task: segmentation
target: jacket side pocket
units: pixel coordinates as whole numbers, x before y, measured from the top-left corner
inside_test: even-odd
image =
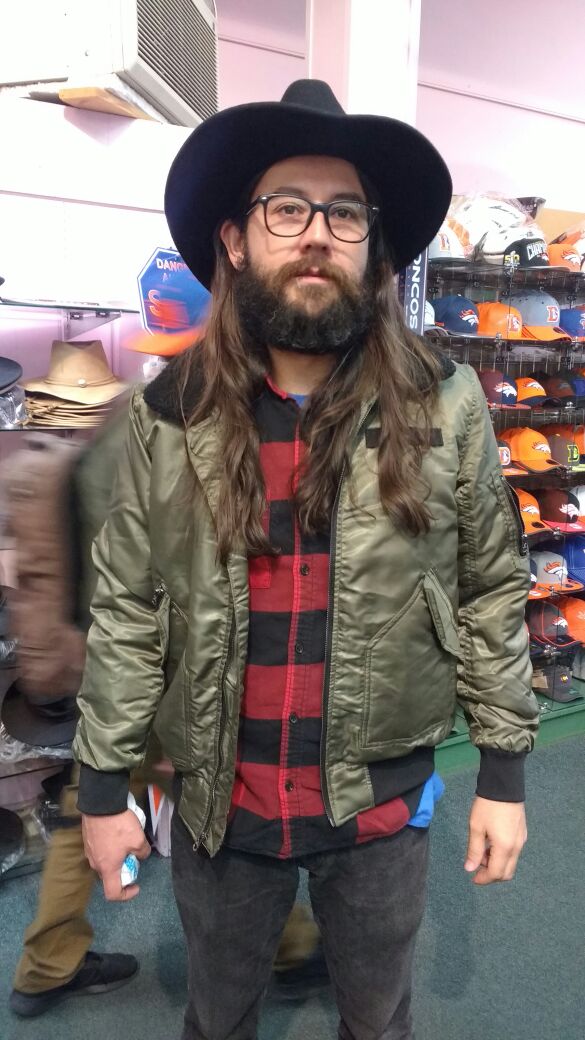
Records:
[[[490,478],[506,523],[509,547],[515,556],[526,557],[529,551],[528,540],[524,530],[519,504],[515,492],[503,475],[493,473]]]

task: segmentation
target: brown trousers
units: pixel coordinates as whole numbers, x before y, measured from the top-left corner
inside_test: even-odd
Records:
[[[66,984],[72,979],[83,962],[93,940],[93,930],[87,918],[87,909],[97,877],[85,857],[80,824],[72,822],[80,816],[76,807],[77,797],[78,767],[74,767],[72,783],[64,789],[61,798],[61,814],[73,825],[54,830],[43,870],[36,917],[24,934],[24,948],[14,977],[14,988],[22,993],[35,994]],[[274,966],[276,970],[284,970],[300,962],[314,950],[319,934],[316,924],[304,907],[297,905],[292,910],[283,935]],[[146,783],[154,781],[171,795],[170,781],[145,769],[133,775],[131,787],[136,797],[143,795]]]

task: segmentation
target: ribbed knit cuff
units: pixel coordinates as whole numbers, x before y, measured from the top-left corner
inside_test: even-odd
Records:
[[[525,798],[524,765],[527,752],[508,752],[497,749],[480,748],[481,760],[476,790],[476,794],[481,797],[490,800],[510,802],[523,802]]]
[[[127,799],[129,787],[129,771],[104,772],[96,770],[85,764],[81,764],[80,771],[79,789],[77,807],[83,813],[89,815],[112,815],[124,812],[127,808]]]

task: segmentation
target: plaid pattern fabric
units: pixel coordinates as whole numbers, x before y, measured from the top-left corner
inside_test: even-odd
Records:
[[[267,495],[266,525],[272,545],[280,549],[279,556],[250,559],[250,627],[235,779],[225,844],[246,851],[287,858],[354,844],[398,832],[416,812],[424,785],[433,772],[433,750],[424,748],[398,760],[372,763],[368,768],[376,805],[340,827],[333,828],[327,818],[321,791],[320,758],[322,695],[326,634],[330,542],[328,534],[304,537],[295,521],[292,502],[293,480],[305,450],[299,432],[299,408],[295,401],[268,383],[254,411],[260,434],[260,457]]]

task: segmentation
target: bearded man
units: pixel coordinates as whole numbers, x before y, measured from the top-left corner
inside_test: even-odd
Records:
[[[482,756],[465,865],[479,885],[512,878],[525,837],[523,768],[537,725],[523,612],[531,577],[521,525],[504,483],[487,407],[474,371],[437,354],[405,327],[392,276],[417,256],[437,231],[449,205],[452,183],[442,158],[417,130],[389,118],[346,115],[325,83],[299,80],[278,103],[246,105],[223,111],[194,130],[171,167],[164,204],[176,246],[195,275],[212,290],[213,304],[205,338],[135,397],[114,503],[94,550],[99,576],[75,749],[82,764],[80,791],[88,858],[101,875],[107,899],[132,899],[138,888],[121,889],[120,868],[126,853],[148,854],[140,829],[126,802],[128,771],[140,763],[152,725],[176,771],[172,853],[173,884],[189,950],[189,997],[182,1040],[251,1040],[281,933],[297,892],[299,866],[309,870],[309,890],[340,1012],[339,1037],[345,1040],[412,1040],[410,997],[413,949],[424,906],[430,817],[442,785],[434,773],[433,748],[449,734],[458,697]]]

